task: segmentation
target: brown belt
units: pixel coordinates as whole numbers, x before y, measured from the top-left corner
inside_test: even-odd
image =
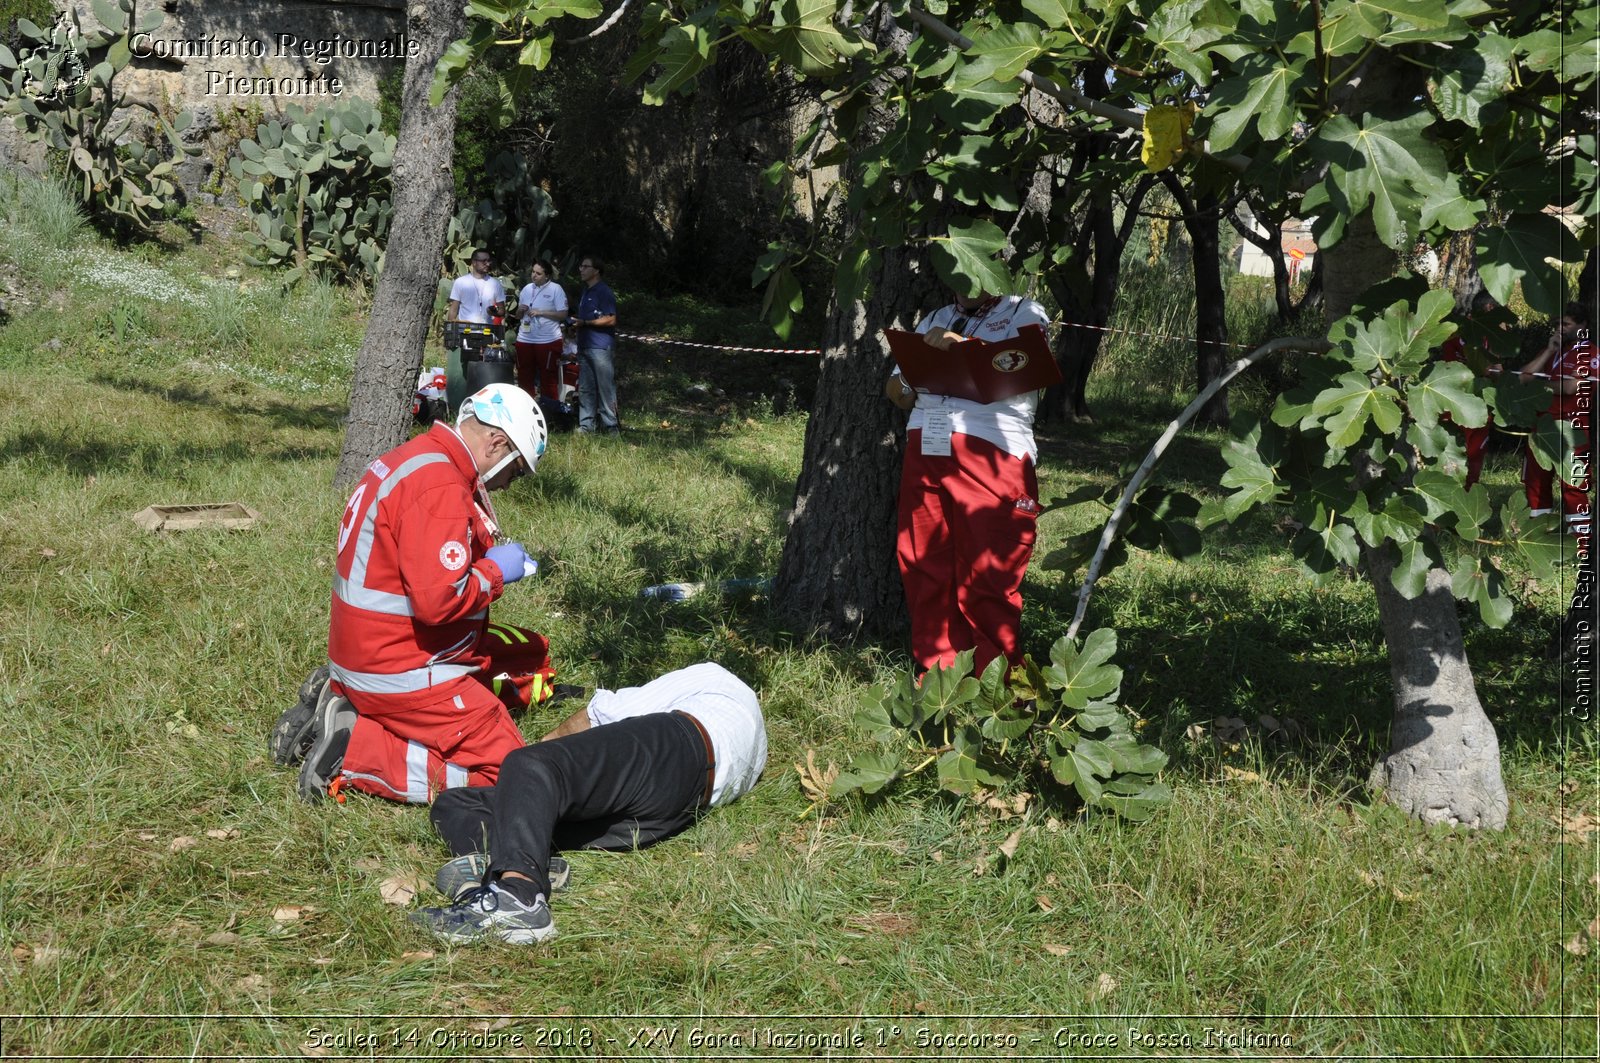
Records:
[[[707,766],[705,786],[701,801],[701,807],[709,807],[713,796],[715,773],[715,753],[711,738],[701,722],[691,714],[675,709],[674,713],[690,723],[701,739],[705,750]]]

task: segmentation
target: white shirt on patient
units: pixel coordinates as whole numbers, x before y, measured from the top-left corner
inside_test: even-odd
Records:
[[[679,711],[692,715],[705,729],[712,742],[715,767],[711,807],[727,804],[752,789],[763,770],[767,756],[767,742],[763,718],[755,692],[730,672],[715,663],[706,662],[670,672],[642,686],[613,691],[596,689],[588,705],[587,715],[592,728],[649,714]]]

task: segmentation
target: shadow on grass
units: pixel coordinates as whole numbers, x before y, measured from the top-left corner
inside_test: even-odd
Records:
[[[1114,477],[1125,483],[1128,476],[1117,473],[1126,466],[1129,474],[1152,448],[1172,415],[1107,403],[1108,414],[1096,417],[1093,423],[1056,424],[1040,428],[1035,434],[1040,451],[1040,468],[1047,473],[1056,470]],[[1214,488],[1227,468],[1221,456],[1222,432],[1190,427],[1180,433],[1164,453],[1152,482],[1174,483],[1182,481]]]
[[[826,664],[813,660],[808,665],[847,675],[864,684],[873,681],[871,658],[903,654],[901,646],[870,642],[842,643],[818,639],[786,627],[770,600],[756,593],[725,595],[707,593],[678,603],[631,596],[589,603],[586,622],[576,637],[561,647],[561,655],[594,661],[601,685],[634,685],[677,668],[708,659],[720,663],[760,691],[791,689],[796,657],[823,655]],[[795,724],[809,728],[815,724],[814,713],[808,713]]]
[[[618,372],[625,416],[629,407],[684,409],[688,403],[703,401],[685,398],[685,390],[692,386],[714,387],[724,393],[717,405],[740,408],[761,407],[780,411],[792,408],[810,408],[821,368],[817,355],[715,351],[624,341],[618,361],[627,369]],[[699,339],[700,333],[692,333],[698,341],[757,346],[747,334]]]
[[[1324,591],[1293,579],[1243,592],[1216,568],[1176,568],[1161,587],[1108,583],[1097,589],[1083,632],[1114,625],[1118,634],[1117,662],[1125,669],[1121,701],[1150,721],[1144,736],[1169,754],[1174,771],[1214,775],[1219,761],[1241,756],[1296,770],[1341,794],[1361,791],[1371,765],[1388,751],[1394,707],[1387,650],[1371,596],[1343,588]],[[1488,629],[1467,609],[1459,610],[1478,696],[1496,730],[1503,755],[1547,755],[1567,742],[1560,711],[1561,664],[1545,655],[1551,640],[1547,625],[1523,612],[1506,629]],[[1026,650],[1042,661],[1070,623],[1078,585],[1066,589],[1027,587]]]
[[[124,393],[141,394],[177,406],[210,409],[235,415],[256,416],[272,422],[279,427],[312,430],[341,430],[347,412],[345,408],[324,404],[294,404],[266,398],[259,393],[248,397],[230,397],[184,383],[165,384],[136,377],[98,372],[88,378],[92,382]]]
[[[755,464],[741,462],[718,453],[710,458],[719,467],[731,475],[745,482],[760,504],[772,507],[777,511],[786,511],[795,499],[795,478]]]
[[[177,465],[192,463],[211,464],[277,462],[296,462],[329,458],[337,454],[336,446],[282,446],[270,449],[248,441],[232,441],[216,446],[177,445],[158,442],[125,442],[103,439],[87,440],[40,432],[27,432],[5,441],[4,450],[6,462],[17,462],[36,457],[81,477],[116,470],[136,470],[157,479],[169,478]]]
[[[618,527],[629,529],[636,540],[629,546],[631,567],[643,573],[646,582],[696,582],[706,579],[765,578],[773,575],[767,544],[782,535],[778,514],[792,496],[792,480],[771,470],[706,452],[703,428],[693,427],[629,431],[623,443],[602,439],[593,442],[598,454],[616,447],[615,460],[669,468],[686,453],[699,453],[718,469],[743,482],[756,497],[728,519],[714,522],[727,528],[726,534],[708,535],[706,513],[666,511],[648,498],[605,499],[586,490],[581,475],[543,466],[532,488],[543,503],[564,503],[599,513]],[[614,589],[597,574],[590,579],[576,578],[565,602],[577,610],[614,596]]]
[[[670,531],[635,544],[632,549],[632,564],[662,583],[716,581],[736,579],[762,579],[770,576],[765,551],[758,545],[741,538],[727,538],[713,545],[701,541],[692,561],[685,560],[681,541]]]
[[[545,503],[563,502],[568,503],[577,503],[584,498],[582,485],[578,477],[571,472],[555,468],[547,463],[541,465],[536,475],[525,482],[532,484],[540,500]]]
[[[721,639],[764,645],[777,626],[766,601],[753,591],[724,595],[708,589],[683,602],[642,598],[646,583],[618,594],[615,583],[598,574],[573,573],[559,596],[564,608],[590,617],[584,653],[594,658],[616,664],[631,660],[659,658],[661,644],[675,640],[704,638],[715,630]],[[632,567],[653,575],[644,578],[660,583],[695,583],[734,578],[759,579],[769,575],[759,548],[735,541],[701,553],[691,566],[682,561],[682,549],[669,534],[656,533],[630,547]]]

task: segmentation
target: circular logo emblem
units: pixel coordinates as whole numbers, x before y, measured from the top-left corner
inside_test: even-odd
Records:
[[[994,356],[991,363],[995,370],[1002,373],[1012,373],[1020,370],[1028,364],[1028,355],[1020,350],[1007,350],[999,353]]]
[[[441,563],[445,568],[451,571],[458,571],[466,565],[468,558],[468,551],[460,542],[451,540],[442,546],[439,555]]]

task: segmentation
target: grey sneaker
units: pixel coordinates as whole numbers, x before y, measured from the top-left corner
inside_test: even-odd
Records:
[[[279,717],[269,736],[269,750],[274,763],[281,766],[293,766],[301,763],[313,740],[313,729],[316,718],[316,710],[321,694],[329,679],[329,666],[324,664],[313,671],[300,687],[296,703]]]
[[[530,907],[510,893],[491,885],[472,888],[449,907],[419,909],[408,918],[446,941],[462,943],[491,938],[514,944],[534,944],[555,937],[556,930],[545,898],[541,894]]]
[[[332,692],[330,684],[322,689],[313,719],[311,735],[299,776],[299,792],[302,799],[315,804],[327,796],[330,785],[338,776],[358,714],[347,699]]]
[[[489,855],[482,853],[473,853],[457,857],[443,865],[436,874],[435,883],[438,892],[453,901],[459,900],[466,891],[483,885],[483,879],[489,863]],[[552,892],[561,892],[567,889],[570,879],[570,866],[566,860],[557,856],[551,856],[548,871]]]

